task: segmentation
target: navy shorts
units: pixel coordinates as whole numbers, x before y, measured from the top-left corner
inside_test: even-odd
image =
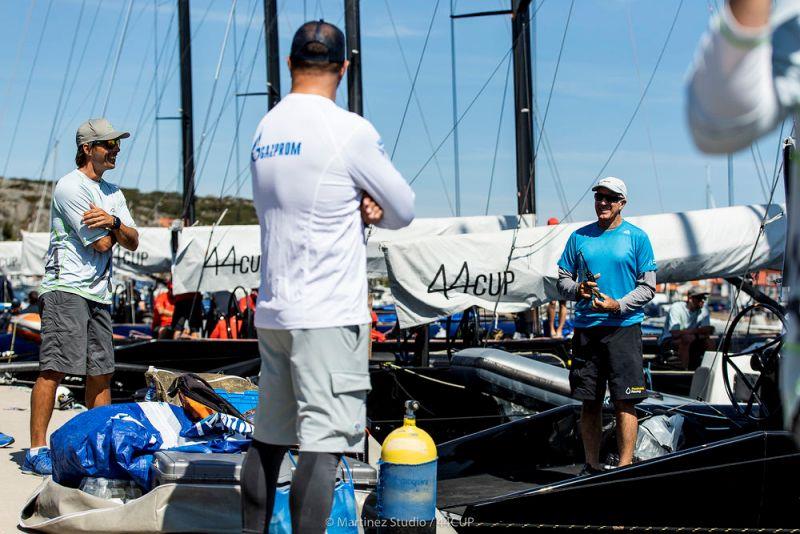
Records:
[[[569,377],[570,385],[573,398],[584,401],[600,401],[604,399],[607,383],[612,400],[625,400],[639,402],[647,397],[643,368],[642,341],[641,326],[637,324],[628,326],[600,326],[588,328],[575,328],[573,337],[572,362]]]
[[[115,370],[112,325],[109,306],[86,299],[79,295],[63,291],[47,291],[40,296],[41,320],[41,335],[42,339],[39,357],[40,371],[49,370],[72,375],[87,375],[92,376],[112,374]]]

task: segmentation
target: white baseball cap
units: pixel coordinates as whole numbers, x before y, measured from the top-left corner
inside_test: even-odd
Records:
[[[627,200],[627,188],[625,183],[621,179],[611,176],[600,178],[592,188],[592,191],[596,191],[599,188],[605,188],[620,195]]]

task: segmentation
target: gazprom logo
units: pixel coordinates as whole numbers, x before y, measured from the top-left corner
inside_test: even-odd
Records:
[[[295,142],[291,141],[260,145],[261,135],[259,135],[254,142],[251,153],[251,160],[254,162],[260,159],[281,156],[289,156],[300,155],[302,146],[302,142]]]

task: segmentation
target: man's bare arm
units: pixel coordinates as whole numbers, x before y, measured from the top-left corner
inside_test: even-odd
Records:
[[[134,228],[121,224],[120,229],[113,229],[114,217],[93,204],[90,204],[90,209],[85,212],[83,216],[83,222],[89,228],[104,228],[109,230],[119,244],[124,248],[134,251],[138,248],[138,231]]]
[[[111,250],[116,242],[116,240],[113,234],[110,234],[105,236],[90,244],[93,249],[99,252],[103,253]]]

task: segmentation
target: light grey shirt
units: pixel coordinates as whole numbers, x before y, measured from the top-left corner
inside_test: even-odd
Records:
[[[672,331],[677,330],[684,330],[710,326],[710,314],[706,305],[701,308],[691,312],[686,301],[680,301],[672,304],[666,318],[663,330],[659,340],[659,345],[672,338]]]
[[[123,194],[119,187],[104,180],[95,181],[76,169],[59,179],[54,189],[51,207],[50,241],[45,264],[45,272],[40,289],[40,293],[57,290],[77,294],[87,299],[106,304],[111,303],[112,281],[112,251],[98,252],[91,245],[108,234],[108,229],[89,229],[82,221],[83,213],[90,209],[90,203],[119,218],[126,226],[135,227]]]

